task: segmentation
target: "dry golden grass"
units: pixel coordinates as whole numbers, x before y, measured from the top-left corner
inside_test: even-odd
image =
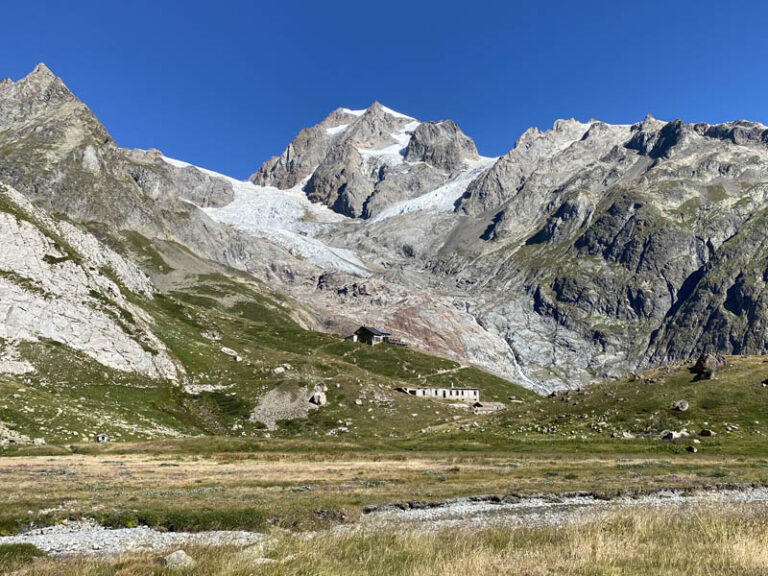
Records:
[[[312,539],[277,535],[270,540],[271,544],[255,553],[226,549],[188,549],[199,565],[183,574],[217,576],[244,576],[248,574],[271,576],[383,576],[407,574],[411,576],[523,575],[527,576],[568,575],[580,576],[617,575],[761,576],[768,573],[768,511],[764,506],[744,505],[726,508],[700,507],[682,510],[670,509],[624,511],[591,523],[555,528],[511,528],[474,531],[444,530],[432,533],[354,532],[342,534],[322,533]],[[110,560],[62,560],[40,559],[18,568],[18,576],[158,575],[167,573],[149,554]],[[258,565],[252,561],[264,552],[274,563]]]
[[[619,490],[670,487],[684,488],[727,482],[761,481],[766,471],[761,459],[680,456],[652,457],[506,455],[474,453],[456,454],[403,454],[339,455],[300,453],[226,453],[220,454],[163,456],[143,454],[107,454],[0,458],[0,531],[15,532],[31,521],[44,524],[67,518],[91,517],[110,526],[145,524],[179,530],[234,528],[261,530],[274,526],[296,529],[321,529],[339,521],[355,521],[363,505],[413,499],[434,500],[464,495],[572,491],[614,492]]]

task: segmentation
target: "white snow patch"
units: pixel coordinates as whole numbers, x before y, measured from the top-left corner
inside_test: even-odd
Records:
[[[303,258],[322,268],[339,270],[361,276],[369,276],[370,272],[353,251],[328,245],[311,236],[326,224],[344,221],[346,217],[334,212],[324,205],[312,203],[307,198],[302,189],[307,180],[288,190],[282,190],[267,186],[259,186],[247,181],[240,181],[206,169],[195,167],[210,175],[232,183],[235,199],[228,205],[218,208],[199,208],[215,221],[226,224],[255,236],[265,238],[289,251],[293,255]],[[193,165],[163,156],[164,161],[176,167],[187,167]]]
[[[335,135],[340,133],[347,129],[348,125],[350,124],[345,124],[335,127],[327,128],[326,130],[327,134],[331,135]]]
[[[411,119],[412,119],[412,117],[398,112],[394,110],[382,105],[381,107],[384,112],[398,118]]]
[[[365,161],[369,161],[373,159],[377,160],[382,164],[393,166],[398,165],[403,163],[403,150],[404,146],[399,142],[397,143],[381,149],[358,149],[358,151]]]
[[[180,168],[184,168],[192,166],[193,167],[197,167],[186,162],[174,159],[164,156],[162,156],[163,161],[173,166]],[[203,169],[198,167],[202,171],[206,171]]]
[[[401,144],[403,148],[407,146],[410,140],[412,134],[421,123],[417,121],[413,121],[403,127],[402,131],[391,135]]]
[[[403,114],[392,109],[382,105],[381,107],[384,112],[388,114],[397,118],[408,119],[413,119],[413,117]],[[346,108],[341,108],[341,111],[347,114],[353,115],[358,117],[363,115],[368,109],[354,110]]]
[[[390,206],[382,211],[373,218],[371,222],[377,222],[397,216],[417,211],[448,212],[452,211],[456,202],[463,194],[471,182],[480,174],[489,168],[496,162],[497,158],[491,158],[481,157],[480,160],[474,162],[455,179],[436,189],[413,199],[407,200]]]
[[[420,122],[414,121],[404,126],[400,131],[389,134],[398,143],[379,149],[370,149],[358,148],[358,151],[365,160],[368,161],[373,159],[378,160],[379,163],[394,166],[403,163],[403,153],[409,142],[413,131],[419,126]]]

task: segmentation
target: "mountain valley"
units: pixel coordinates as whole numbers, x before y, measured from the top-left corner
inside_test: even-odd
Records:
[[[3,220],[0,261],[2,364],[9,396],[20,382],[42,395],[39,406],[0,416],[28,439],[41,424],[48,438],[90,438],[101,429],[131,437],[205,433],[250,434],[266,424],[250,418],[271,391],[289,405],[320,381],[338,387],[337,408],[300,407],[275,414],[299,414],[315,433],[355,428],[374,434],[406,433],[463,417],[456,407],[439,408],[428,422],[416,417],[419,403],[393,389],[418,381],[479,388],[487,400],[500,401],[570,389],[656,367],[693,360],[702,353],[759,354],[765,352],[766,213],[768,127],[745,121],[714,125],[659,121],[651,117],[631,126],[558,119],[551,131],[527,130],[501,158],[480,157],[472,140],[452,121],[422,122],[376,103],[364,110],[337,109],[318,125],[302,130],[281,154],[265,162],[244,182],[164,156],[160,151],[120,149],[92,112],[42,63],[24,79],[0,82],[0,216]],[[383,327],[406,340],[411,347],[365,349],[339,340],[361,324]],[[361,423],[348,424],[355,399],[376,404]],[[57,382],[74,386],[65,407],[57,399]],[[112,393],[121,396],[120,418],[103,404]],[[386,430],[375,420],[384,406],[394,406]],[[153,389],[156,399],[145,405],[131,390]],[[140,426],[127,415],[140,404],[143,422]],[[294,368],[278,375],[273,370],[286,364]],[[285,430],[303,431],[306,424],[290,425]],[[36,420],[28,410],[47,413]]]

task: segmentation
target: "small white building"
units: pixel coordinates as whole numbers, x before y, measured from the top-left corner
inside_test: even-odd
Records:
[[[457,402],[475,403],[480,401],[479,389],[475,388],[419,388],[403,387],[398,389],[403,392],[417,397],[443,399],[450,400]]]

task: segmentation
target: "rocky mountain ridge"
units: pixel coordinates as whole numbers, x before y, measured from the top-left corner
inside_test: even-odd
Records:
[[[766,192],[768,188],[768,128],[755,122],[738,121],[715,125],[666,122],[649,117],[631,126],[558,119],[550,131],[527,130],[508,153],[497,159],[479,157],[474,143],[452,121],[421,122],[375,103],[366,110],[337,109],[318,125],[302,130],[281,155],[266,161],[246,183],[167,158],[158,152],[120,150],[92,114],[43,66],[25,79],[0,86],[0,181],[16,188],[38,206],[80,222],[114,223],[152,238],[172,239],[198,254],[249,273],[291,296],[314,315],[314,328],[342,332],[361,322],[389,327],[422,349],[483,367],[543,393],[664,363],[688,359],[702,352],[763,353],[766,347]]]
[[[370,218],[393,203],[416,198],[448,182],[455,173],[480,158],[472,140],[462,133],[455,123],[448,121],[422,123],[375,102],[365,110],[337,109],[318,125],[301,131],[280,157],[272,157],[251,177],[251,181],[260,186],[270,185],[280,189],[292,188],[305,179],[304,190],[311,201],[325,204],[345,216]]]

